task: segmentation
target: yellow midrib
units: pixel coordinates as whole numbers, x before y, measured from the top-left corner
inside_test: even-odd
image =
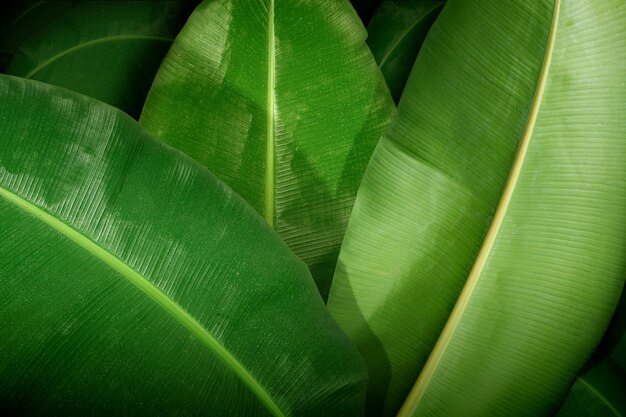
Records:
[[[275,174],[274,170],[275,146],[275,132],[274,121],[275,113],[274,109],[275,105],[275,56],[274,9],[274,0],[270,0],[269,8],[268,27],[268,71],[267,84],[268,88],[267,101],[267,131],[266,154],[265,186],[264,217],[271,227],[274,227],[274,178]]]
[[[471,297],[477,285],[487,260],[492,250],[512,198],[528,149],[539,112],[544,93],[552,58],[560,8],[560,0],[555,0],[552,22],[543,65],[541,70],[533,103],[525,130],[505,188],[494,217],[479,253],[457,302],[445,326],[415,384],[411,390],[399,412],[396,417],[407,417],[412,415],[427,388],[468,305]]]
[[[237,376],[253,393],[266,408],[276,417],[285,417],[285,415],[275,403],[266,391],[258,382],[205,328],[186,311],[166,294],[120,259],[75,229],[13,192],[0,186],[0,196],[9,202],[22,209],[72,241],[113,269],[138,288],[170,314],[182,325],[186,328],[195,336],[233,371]]]

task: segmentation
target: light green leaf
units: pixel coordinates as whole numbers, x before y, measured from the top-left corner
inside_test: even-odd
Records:
[[[395,102],[398,103],[421,46],[428,32],[444,5],[446,1],[435,1],[413,0],[408,1],[396,0],[385,0],[379,7],[367,27],[368,33],[367,43],[383,74]]]
[[[620,0],[509,1],[450,0],[434,25],[416,61],[395,120],[381,140],[362,183],[339,258],[329,302],[331,312],[360,348],[370,369],[369,407],[392,415],[426,364],[402,411],[401,416],[489,416],[543,415],[555,410],[575,376],[596,346],[615,306],[626,271],[626,118],[626,2]]]
[[[67,88],[93,97],[115,106],[137,118],[156,72],[169,47],[191,11],[190,3],[179,1],[83,1],[66,10],[55,19],[42,27],[21,43],[7,70],[9,74],[42,81]]]
[[[107,105],[63,89],[14,77],[0,76],[0,324],[0,405],[7,415],[78,415],[345,416],[362,414],[366,376],[359,353],[331,319],[304,264],[296,258],[269,227],[244,201],[193,160],[147,135],[130,117]]]
[[[365,42],[366,32],[348,0],[277,1],[271,0],[215,0],[202,3],[195,11],[177,38],[160,68],[147,99],[140,121],[148,131],[202,163],[247,200],[273,227],[295,253],[308,264],[322,294],[327,293],[345,228],[362,174],[383,129],[391,119],[394,107],[386,85]]]

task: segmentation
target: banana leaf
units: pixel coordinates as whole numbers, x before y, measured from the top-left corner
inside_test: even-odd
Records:
[[[138,118],[150,86],[161,62],[175,37],[191,11],[193,3],[180,1],[84,1],[75,4],[51,22],[45,24],[21,43],[6,72],[10,74],[58,85],[88,95],[122,109],[133,117]]]
[[[491,416],[544,415],[555,412],[575,376],[596,347],[616,305],[626,272],[626,123],[626,3],[621,0],[598,2],[589,0],[533,1],[449,1],[433,26],[419,54],[393,122],[379,143],[363,179],[341,250],[328,302],[331,312],[365,357],[369,369],[368,408],[375,415],[392,415],[411,389],[399,416]]]
[[[364,25],[367,25],[381,3],[382,0],[350,0],[353,7],[358,14],[362,21]]]
[[[329,316],[305,265],[295,257],[251,207],[196,162],[145,133],[134,120],[113,107],[64,89],[16,77],[0,76],[0,307],[0,407],[6,415],[76,415],[347,416],[363,414],[366,373],[358,352]]]
[[[347,222],[361,177],[384,127],[389,123],[395,108],[383,78],[365,42],[366,32],[348,0],[316,0],[304,2],[264,0],[204,1],[194,12],[172,46],[161,66],[148,96],[140,120],[148,132],[186,153],[207,167],[251,204],[278,233],[295,253],[307,263],[323,297],[327,294]]]
[[[626,391],[626,373],[611,359],[607,358],[577,378],[556,417],[626,417],[626,399],[624,395]]]
[[[444,5],[446,1],[432,1],[414,0],[410,1],[392,0],[386,0],[379,7],[367,27],[368,33],[367,43],[371,50],[373,55],[383,74],[396,104],[398,103],[414,62],[421,46],[428,32]]]
[[[5,1],[0,3],[0,71],[4,72],[14,54],[21,43],[31,35],[39,30],[48,23],[54,20],[73,5],[74,1],[69,0],[65,1],[61,0],[51,1],[33,1],[16,0],[12,1]]]

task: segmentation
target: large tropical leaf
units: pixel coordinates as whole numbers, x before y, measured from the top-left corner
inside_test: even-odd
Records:
[[[274,228],[296,254],[308,264],[323,296],[327,293],[347,221],[364,170],[383,129],[390,121],[394,106],[385,83],[365,42],[366,32],[348,0],[315,0],[304,2],[292,0],[207,0],[197,8],[177,38],[159,70],[146,102],[140,121],[148,131],[201,162],[246,199]]]
[[[7,70],[10,74],[55,84],[96,98],[119,108],[137,119],[156,72],[170,45],[191,11],[193,3],[180,1],[84,1],[75,4],[51,22],[45,24],[21,43]]]
[[[608,358],[593,367],[577,378],[556,417],[626,417],[626,373],[612,359]]]
[[[39,30],[71,7],[75,1],[69,0],[57,0],[53,1],[39,0],[19,0],[17,1],[5,1],[0,3],[0,71],[5,71],[7,66],[20,44],[31,35]]]
[[[63,89],[14,77],[0,76],[0,365],[0,407],[6,415],[76,415],[349,416],[362,414],[366,374],[356,349],[334,324],[304,264],[296,258],[267,225],[244,201],[194,161],[147,135],[130,117],[107,105]]]
[[[361,349],[370,370],[369,407],[392,415],[429,358],[401,414],[435,416],[540,415],[553,411],[599,340],[615,306],[626,271],[626,118],[626,3],[622,0],[599,2],[589,0],[535,1],[449,1],[427,37],[411,74],[395,120],[381,140],[362,183],[339,258],[329,302],[330,311]]]
[[[409,1],[395,0],[386,0],[380,6],[372,18],[367,28],[368,32],[367,42],[384,76],[393,98],[398,103],[414,62],[421,46],[430,28],[444,5],[446,1],[435,1],[413,0]]]

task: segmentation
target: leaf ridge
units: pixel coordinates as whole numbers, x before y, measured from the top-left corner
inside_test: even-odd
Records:
[[[8,189],[0,186],[0,197],[20,208],[44,223],[92,254],[121,275],[169,313],[182,325],[198,338],[203,344],[225,363],[275,417],[282,417],[286,416],[260,384],[231,353],[210,334],[208,330],[186,311],[174,300],[123,261],[74,228],[53,216],[41,208]]]
[[[268,71],[267,86],[268,90],[267,97],[267,131],[266,156],[264,216],[269,225],[274,227],[274,181],[275,137],[275,129],[274,125],[275,109],[275,44],[274,17],[274,0],[270,0],[269,8],[268,27]]]
[[[45,0],[41,0],[33,4],[21,13],[21,14],[14,18],[14,20],[8,23],[0,32],[3,35],[7,33],[11,27],[18,23],[20,20],[24,19],[27,15],[35,10],[45,3]]]
[[[37,73],[52,63],[83,48],[103,43],[123,41],[142,40],[149,40],[167,42],[172,42],[174,39],[150,35],[115,35],[88,41],[67,49],[55,55],[36,67],[25,75],[24,78],[30,78]]]
[[[561,0],[555,0],[551,27],[548,39],[544,61],[540,73],[534,99],[523,136],[501,199],[484,241],[464,287],[437,342],[415,384],[411,390],[397,416],[398,417],[407,417],[413,414],[429,383],[462,317],[479,280],[487,260],[491,252],[516,187],[531,139],[541,105],[550,68],[557,29]]]
[[[583,378],[579,377],[578,381],[588,389],[600,399],[604,405],[608,408],[617,416],[621,416],[621,414],[605,396],[593,386]]]

